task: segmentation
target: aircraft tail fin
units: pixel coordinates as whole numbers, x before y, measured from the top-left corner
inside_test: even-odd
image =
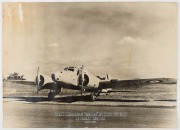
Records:
[[[111,75],[107,74],[105,80],[109,80],[107,81],[111,80]]]

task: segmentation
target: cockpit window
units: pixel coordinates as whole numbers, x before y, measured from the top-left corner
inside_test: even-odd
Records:
[[[67,67],[63,70],[68,71],[74,71],[74,67]]]
[[[67,70],[71,71],[74,71],[74,68],[70,68]]]
[[[63,69],[67,71],[68,69],[68,67],[65,67],[67,68]]]

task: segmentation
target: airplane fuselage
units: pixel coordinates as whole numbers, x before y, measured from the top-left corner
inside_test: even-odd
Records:
[[[73,67],[68,67],[63,70],[58,72],[57,72],[53,74],[52,73],[52,78],[54,82],[56,82],[60,84],[64,84],[65,85],[64,88],[67,84],[68,87],[68,85],[73,86],[79,88],[81,88],[78,86],[81,86],[80,81],[81,80],[79,74],[80,73],[79,68]],[[84,75],[83,88],[87,90],[92,89],[97,89],[99,86],[100,79],[95,76],[86,70],[84,70]]]

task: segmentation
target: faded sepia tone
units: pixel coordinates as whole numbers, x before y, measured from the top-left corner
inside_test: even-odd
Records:
[[[95,73],[100,74],[98,73],[104,74],[109,73],[115,77],[122,79],[132,78],[167,77],[172,77],[176,78],[177,64],[177,3],[3,3],[3,74],[6,75],[13,71],[33,73],[37,68],[38,65],[48,73],[62,69],[67,65],[73,64],[75,60],[78,65],[84,64]],[[26,76],[32,77],[30,74]]]
[[[79,66],[84,65],[86,69],[93,73],[96,76],[102,77],[107,74],[111,75],[113,79],[123,80],[136,79],[141,79],[162,78],[161,80],[167,80],[165,78],[177,78],[177,52],[177,47],[178,37],[177,32],[178,28],[177,13],[177,3],[160,2],[162,3],[140,2],[136,3],[116,2],[83,3],[79,2],[75,3],[56,2],[46,3],[8,3],[3,3],[2,25],[3,75],[5,79],[10,73],[17,72],[25,76],[28,81],[34,81],[37,73],[37,68],[40,67],[40,71],[49,76],[57,71],[63,70],[65,67],[74,65]],[[122,88],[120,92],[98,97],[96,102],[86,102],[86,96],[79,96],[79,91],[72,92],[71,90],[63,91],[61,96],[54,101],[47,100],[47,95],[50,90],[43,90],[38,97],[36,87],[21,85],[16,85],[10,82],[3,82],[3,99],[4,127],[101,127],[124,127],[128,128],[151,127],[163,128],[164,127],[176,127],[176,84],[160,84],[156,85],[152,84],[138,88],[134,87],[133,89],[128,86],[126,92]],[[127,117],[116,118],[110,117],[103,121],[96,121],[99,123],[87,123],[79,122],[73,118],[58,117],[58,112],[98,112],[103,110],[109,112],[127,112]],[[115,90],[120,88],[116,85]]]

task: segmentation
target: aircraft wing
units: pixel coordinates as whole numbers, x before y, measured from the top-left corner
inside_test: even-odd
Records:
[[[177,80],[172,78],[153,78],[151,79],[137,79],[127,80],[123,80],[113,79],[109,81],[100,81],[99,87],[102,89],[106,89],[111,88],[115,89],[117,88],[121,90],[131,89],[131,90],[142,87],[145,85],[156,84],[176,84],[177,82]]]
[[[9,82],[14,83],[26,85],[33,85],[34,86],[35,85],[35,81],[21,80],[7,80],[4,82]]]

